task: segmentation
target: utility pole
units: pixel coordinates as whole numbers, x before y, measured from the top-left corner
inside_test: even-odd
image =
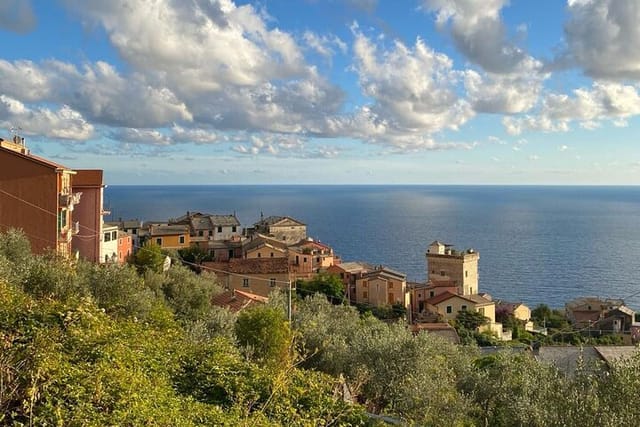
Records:
[[[291,323],[292,317],[292,282],[290,278],[288,281],[288,317],[289,323]]]

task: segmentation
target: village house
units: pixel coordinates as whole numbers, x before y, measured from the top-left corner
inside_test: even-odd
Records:
[[[147,239],[152,242],[158,245],[163,249],[180,249],[190,247],[190,238],[189,227],[186,225],[172,225],[160,223],[149,223],[147,226]]]
[[[99,263],[117,263],[119,258],[118,255],[118,230],[117,226],[113,225],[105,225],[103,228],[102,238],[100,244],[100,256]]]
[[[460,339],[458,334],[455,328],[448,323],[438,322],[433,323],[425,322],[415,323],[410,325],[410,330],[415,334],[423,332],[439,336],[444,339],[454,344],[460,344]]]
[[[261,216],[261,220],[255,223],[253,228],[248,230],[249,234],[259,233],[283,242],[289,245],[299,242],[307,237],[306,224],[287,216],[270,216],[266,218]]]
[[[622,299],[600,299],[596,297],[581,297],[565,303],[565,314],[570,323],[577,329],[589,329],[601,331],[603,333],[614,333],[629,332],[634,320],[634,311],[627,307]]]
[[[78,194],[82,194],[82,202],[74,207],[72,214],[73,221],[79,223],[78,232],[72,239],[72,248],[81,258],[94,263],[104,262],[104,258],[101,257],[101,246],[104,223],[103,216],[107,213],[103,208],[104,193],[103,170],[76,170],[76,174],[73,178],[72,183],[72,192]]]
[[[409,303],[409,296],[406,286],[406,275],[384,266],[379,266],[356,279],[355,288],[355,299],[356,304],[361,304],[377,306],[400,305],[410,312]]]
[[[497,301],[495,310],[496,314],[496,319],[500,320],[507,316],[512,316],[523,323],[525,330],[530,331],[534,331],[534,326],[531,320],[531,311],[529,307],[520,302],[513,303],[511,302]]]
[[[185,215],[168,221],[168,225],[185,225],[189,227],[190,241],[192,246],[196,246],[205,251],[216,261],[225,261],[231,258],[238,258],[242,256],[242,236],[240,223],[235,214],[221,215],[187,211]]]
[[[103,224],[112,226],[113,225],[117,226],[119,231],[123,232],[130,236],[133,249],[132,252],[134,252],[143,245],[144,241],[144,236],[148,231],[148,229],[145,229],[143,222],[137,219],[124,220],[123,221],[121,217],[118,221],[107,221]],[[141,236],[143,237],[141,240]]]
[[[16,135],[11,141],[0,139],[0,200],[0,229],[5,230],[12,228],[22,229],[30,242],[32,250],[36,253],[42,253],[50,249],[62,256],[69,257],[73,254],[71,237],[79,232],[79,223],[72,221],[72,212],[79,203],[81,194],[73,191],[73,179],[77,172],[59,164],[31,154],[26,145],[24,139]]]
[[[499,340],[503,338],[502,324],[496,323],[495,312],[495,302],[483,296],[477,294],[469,295],[461,295],[448,292],[444,292],[426,301],[428,311],[438,313],[445,322],[453,322],[460,311],[477,311],[488,319],[488,323],[479,328],[479,332],[488,331],[495,334]]]
[[[263,258],[241,259],[235,258],[225,262],[204,262],[203,267],[215,273],[218,278],[220,284],[226,289],[233,290],[233,289],[251,293],[265,297],[268,297],[269,293],[276,289],[288,290],[293,285],[294,281],[293,276],[290,272],[289,264],[287,258]]]
[[[356,280],[362,277],[366,273],[375,269],[375,266],[362,262],[339,262],[327,268],[326,273],[338,276],[345,286],[345,294],[351,304],[356,304]]]
[[[118,229],[118,242],[117,251],[118,263],[123,264],[127,262],[129,258],[133,253],[133,244],[132,237],[128,234]]]
[[[410,282],[408,285],[412,310],[415,314],[414,320],[420,317],[421,314],[424,313],[427,305],[426,301],[436,296],[446,292],[453,293],[457,293],[459,289],[457,285],[453,282],[448,280],[442,280],[444,281],[439,281],[423,283]]]

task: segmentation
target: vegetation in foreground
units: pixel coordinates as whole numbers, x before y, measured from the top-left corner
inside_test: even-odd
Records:
[[[74,264],[51,255],[33,256],[25,238],[16,230],[0,235],[0,425],[156,425],[161,426],[228,425],[282,426],[377,425],[384,422],[367,413],[387,414],[410,426],[634,426],[640,418],[640,408],[632,403],[640,384],[640,358],[635,358],[606,370],[584,365],[571,378],[535,361],[528,353],[503,353],[481,358],[473,346],[458,347],[426,334],[412,335],[400,323],[384,323],[351,307],[331,303],[321,294],[298,301],[291,325],[285,318],[282,297],[274,294],[269,304],[235,314],[210,306],[210,298],[220,290],[213,275],[197,274],[177,265],[165,273],[159,272],[157,260],[148,260],[147,267]]]

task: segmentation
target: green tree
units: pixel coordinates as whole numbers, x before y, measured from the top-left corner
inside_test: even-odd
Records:
[[[299,280],[296,284],[296,288],[298,295],[304,297],[312,295],[316,293],[320,293],[326,296],[328,300],[335,304],[341,304],[345,302],[345,289],[344,285],[339,277],[335,275],[324,273],[319,273],[316,276],[309,280]]]
[[[239,344],[246,349],[251,359],[272,366],[285,366],[291,359],[292,332],[283,310],[268,306],[257,306],[243,311],[238,315],[235,330],[237,339]]]
[[[132,262],[136,267],[139,273],[142,274],[148,271],[158,272],[162,272],[165,257],[160,246],[153,242],[147,241],[144,246],[138,249],[138,250],[132,258]]]
[[[455,320],[455,324],[456,328],[462,328],[467,330],[474,331],[478,329],[479,327],[488,323],[490,319],[478,311],[472,310],[462,310],[457,313]]]

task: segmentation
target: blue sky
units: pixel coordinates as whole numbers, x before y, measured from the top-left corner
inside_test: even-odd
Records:
[[[224,0],[0,0],[0,136],[7,138],[17,126],[32,151],[74,168],[102,168],[110,184],[640,184],[640,24],[640,3],[634,0],[265,0],[258,2]]]

